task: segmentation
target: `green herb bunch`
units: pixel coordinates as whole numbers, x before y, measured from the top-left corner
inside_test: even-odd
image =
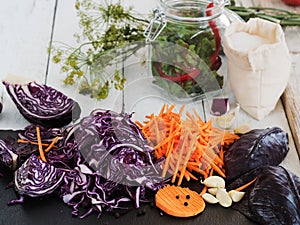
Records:
[[[134,15],[132,7],[125,8],[119,3],[108,3],[102,4],[96,3],[90,0],[76,0],[75,7],[79,20],[79,24],[82,32],[73,34],[80,46],[74,47],[63,45],[58,47],[54,46],[51,50],[53,62],[61,65],[61,70],[66,76],[64,80],[64,84],[69,85],[79,84],[79,91],[81,94],[88,95],[98,100],[104,99],[108,96],[109,90],[112,85],[115,89],[122,90],[126,78],[121,76],[116,68],[113,79],[108,79],[104,71],[105,67],[116,63],[119,53],[115,52],[107,54],[110,50],[115,49],[121,46],[125,46],[130,43],[139,41],[144,39],[143,32],[149,22]],[[121,62],[126,56],[124,56],[120,58]],[[137,49],[131,49],[132,52]]]
[[[237,14],[246,21],[247,21],[251,18],[259,18],[270,21],[276,23],[277,23],[284,27],[287,26],[300,26],[300,14],[298,13],[283,9],[278,8],[266,7],[256,7],[254,6],[252,7],[236,6],[235,1],[232,0],[230,5],[226,7],[231,10]]]

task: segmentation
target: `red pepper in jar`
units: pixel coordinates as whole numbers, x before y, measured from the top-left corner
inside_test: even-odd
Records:
[[[166,75],[162,70],[161,65],[162,64],[156,63],[154,65],[159,75],[164,79],[175,82],[185,82],[190,80],[194,80],[195,78],[201,74],[201,70],[196,68],[188,69],[184,69],[188,71],[188,73],[184,74],[175,74],[175,76]]]
[[[210,66],[211,70],[216,70],[220,67],[221,63],[221,59],[220,59],[219,55],[221,48],[221,38],[219,30],[215,21],[211,20],[208,21],[208,22],[213,32],[216,44],[216,48],[213,54],[211,55],[210,60]],[[214,7],[214,3],[212,2],[207,5],[206,15],[210,17],[211,15],[212,17],[212,11],[208,9],[210,9]]]

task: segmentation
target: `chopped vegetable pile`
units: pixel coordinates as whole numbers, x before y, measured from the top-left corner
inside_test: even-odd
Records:
[[[300,185],[298,177],[279,166],[289,150],[287,134],[279,128],[255,129],[239,135],[216,128],[212,125],[212,120],[205,122],[195,110],[191,113],[183,106],[175,113],[175,105],[165,104],[157,115],[153,114],[145,116],[146,120],[142,122],[131,120],[132,114],[120,113],[108,110],[95,110],[75,124],[60,128],[48,128],[32,124],[19,131],[17,139],[9,137],[0,141],[0,168],[2,173],[6,175],[8,170],[14,178],[13,183],[19,198],[9,201],[9,205],[20,204],[29,199],[46,195],[56,195],[72,208],[72,215],[83,218],[95,212],[100,219],[102,213],[132,208],[139,208],[142,202],[151,202],[155,198],[157,207],[170,215],[181,217],[195,216],[203,211],[207,203],[214,204],[218,203],[224,207],[231,207],[240,211],[250,219],[263,224],[270,224],[270,218],[276,217],[278,224],[292,224],[299,221],[299,217],[281,217],[278,208],[282,204],[286,205],[285,216],[295,212],[300,197],[299,190]],[[200,188],[199,193],[185,186],[192,180],[197,181]],[[271,189],[277,194],[272,197],[260,198],[267,195]],[[260,208],[261,204],[267,205],[268,209]],[[284,174],[284,178],[277,177],[280,173]]]
[[[26,198],[46,195],[54,192],[67,204],[73,208],[73,215],[83,218],[95,211],[100,217],[103,212],[115,209],[126,209],[132,207],[140,207],[140,202],[149,202],[155,191],[165,184],[160,175],[161,165],[156,159],[153,149],[149,145],[136,124],[131,121],[131,115],[124,113],[119,114],[115,112],[96,110],[76,124],[65,128],[46,128],[34,125],[30,125],[20,132],[18,141],[8,138],[0,141],[0,160],[1,168],[10,169],[14,174],[14,186],[20,198],[9,202],[9,204],[23,203]],[[79,214],[79,209],[86,209],[85,213]],[[93,163],[106,166],[95,167]]]
[[[146,117],[149,119],[143,124],[139,123],[139,125],[147,139],[152,143],[155,153],[158,158],[166,158],[164,165],[162,176],[165,177],[168,171],[172,178],[172,182],[173,184],[178,176],[178,183],[176,184],[181,185],[183,178],[188,180],[192,179],[197,180],[202,177],[206,178],[214,172],[218,173],[221,177],[226,177],[224,169],[224,149],[228,148],[233,142],[239,138],[238,136],[227,131],[221,130],[212,126],[212,120],[204,122],[195,110],[193,115],[186,111],[186,118],[182,119],[184,107],[180,109],[179,113],[173,112],[175,105],[164,105],[158,115],[152,114]]]

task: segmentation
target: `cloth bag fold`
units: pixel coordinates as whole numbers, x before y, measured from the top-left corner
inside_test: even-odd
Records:
[[[280,25],[264,20],[256,18],[252,18],[247,23],[243,22],[236,22],[227,27],[224,33],[223,43],[223,47],[227,60],[229,78],[231,87],[237,101],[240,104],[241,108],[257,120],[261,120],[271,112],[275,108],[278,101],[285,89],[288,82],[291,71],[291,57],[285,39],[284,33]],[[259,44],[252,48],[248,46],[238,46],[233,36],[238,32],[256,36],[268,41],[267,42]],[[241,40],[241,44],[246,42]]]

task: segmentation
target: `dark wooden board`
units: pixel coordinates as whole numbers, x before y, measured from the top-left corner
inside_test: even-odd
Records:
[[[133,209],[117,218],[116,218],[114,214],[104,213],[101,218],[98,219],[95,214],[93,214],[83,219],[76,218],[71,215],[72,209],[64,203],[61,199],[56,196],[46,196],[38,198],[27,198],[22,205],[7,206],[7,202],[18,197],[13,188],[7,189],[5,188],[12,178],[2,177],[0,180],[0,225],[53,225],[59,224],[70,225],[88,224],[91,225],[112,225],[116,224],[121,225],[170,225],[214,225],[218,224],[227,225],[252,225],[256,224],[249,220],[237,211],[230,208],[224,208],[218,205],[207,205],[206,210],[197,216],[189,218],[175,218],[162,213],[161,211],[154,206],[150,204],[143,205],[142,208],[145,212],[143,215],[139,215],[139,209]],[[16,132],[10,131],[0,131],[0,138],[4,138],[8,135],[16,136]]]

